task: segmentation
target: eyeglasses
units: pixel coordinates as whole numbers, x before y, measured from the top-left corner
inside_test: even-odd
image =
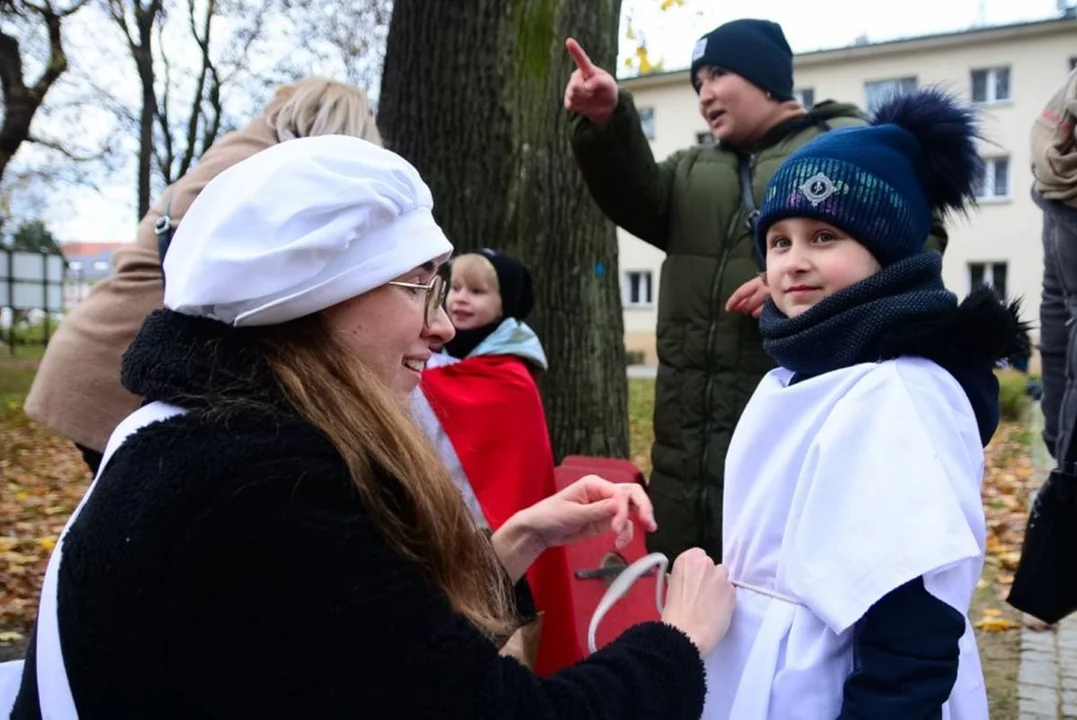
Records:
[[[426,297],[424,321],[426,327],[430,327],[436,320],[437,314],[444,304],[448,290],[448,286],[440,275],[435,274],[428,284],[422,284],[393,281],[387,282],[388,285],[415,290],[423,290],[427,293]]]

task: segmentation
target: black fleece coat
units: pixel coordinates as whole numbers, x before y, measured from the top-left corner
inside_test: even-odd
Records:
[[[543,680],[512,659],[499,656],[496,646],[451,609],[447,599],[418,568],[387,545],[354,489],[342,458],[322,434],[292,412],[271,384],[267,369],[244,331],[160,310],[149,317],[124,359],[124,385],[139,396],[185,406],[190,413],[140,429],[114,455],[68,538],[59,579],[59,625],[65,665],[80,718],[441,718],[686,719],[700,717],[705,690],[702,662],[694,645],[681,632],[659,622],[639,625],[580,664]],[[40,718],[32,645],[14,719]],[[260,403],[222,411],[192,397],[244,397]]]

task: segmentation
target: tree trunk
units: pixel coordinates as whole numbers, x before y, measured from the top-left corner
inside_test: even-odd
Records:
[[[567,36],[577,37],[599,65],[614,66],[621,0],[467,0],[459,3],[395,0],[388,39],[378,121],[388,146],[411,161],[430,185],[435,199],[435,214],[459,253],[488,246],[508,252],[531,268],[535,283],[536,309],[528,321],[540,336],[550,361],[550,371],[540,379],[556,459],[575,453],[624,458],[628,455],[627,390],[615,228],[594,205],[574,161],[569,142],[569,119],[562,105],[564,86],[574,66],[563,45]]]
[[[157,105],[155,90],[155,71],[152,50],[152,35],[153,25],[156,20],[156,13],[146,12],[141,13],[136,9],[136,20],[140,46],[131,48],[139,77],[142,91],[142,103],[139,122],[138,191],[137,217],[139,222],[150,209],[152,161],[154,150],[154,124]]]

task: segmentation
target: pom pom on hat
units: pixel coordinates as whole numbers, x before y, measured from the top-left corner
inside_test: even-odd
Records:
[[[838,227],[869,249],[884,266],[920,252],[930,233],[933,213],[965,210],[975,202],[975,188],[984,168],[975,144],[982,137],[975,111],[939,88],[930,87],[888,99],[878,110],[870,126],[834,129],[805,144],[785,161],[768,183],[756,228],[756,240],[765,257],[765,235],[772,224],[786,217],[814,218]]]
[[[432,217],[432,194],[413,166],[396,154],[359,138],[330,135],[288,140],[256,154],[221,173],[201,191],[182,218],[164,260],[165,306],[180,313],[211,318],[236,326],[276,325],[318,311],[370,291],[425,263],[447,259],[453,247]]]
[[[983,163],[975,143],[976,138],[981,137],[976,111],[971,107],[960,105],[955,98],[937,87],[929,87],[919,92],[895,96],[878,108],[872,121],[875,126],[892,125],[902,128],[915,138],[924,158],[918,165],[926,197],[935,211],[965,211],[968,206],[975,203],[975,187],[983,172]]]

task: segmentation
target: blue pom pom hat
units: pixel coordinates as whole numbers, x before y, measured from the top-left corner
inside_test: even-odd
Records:
[[[831,130],[803,146],[787,159],[767,184],[756,229],[756,240],[765,258],[767,229],[784,217],[814,218],[840,228],[869,249],[883,267],[920,252],[930,233],[934,212],[963,211],[974,202],[975,187],[984,167],[975,144],[981,135],[975,112],[941,89],[930,87],[893,97],[881,106],[869,126]]]

